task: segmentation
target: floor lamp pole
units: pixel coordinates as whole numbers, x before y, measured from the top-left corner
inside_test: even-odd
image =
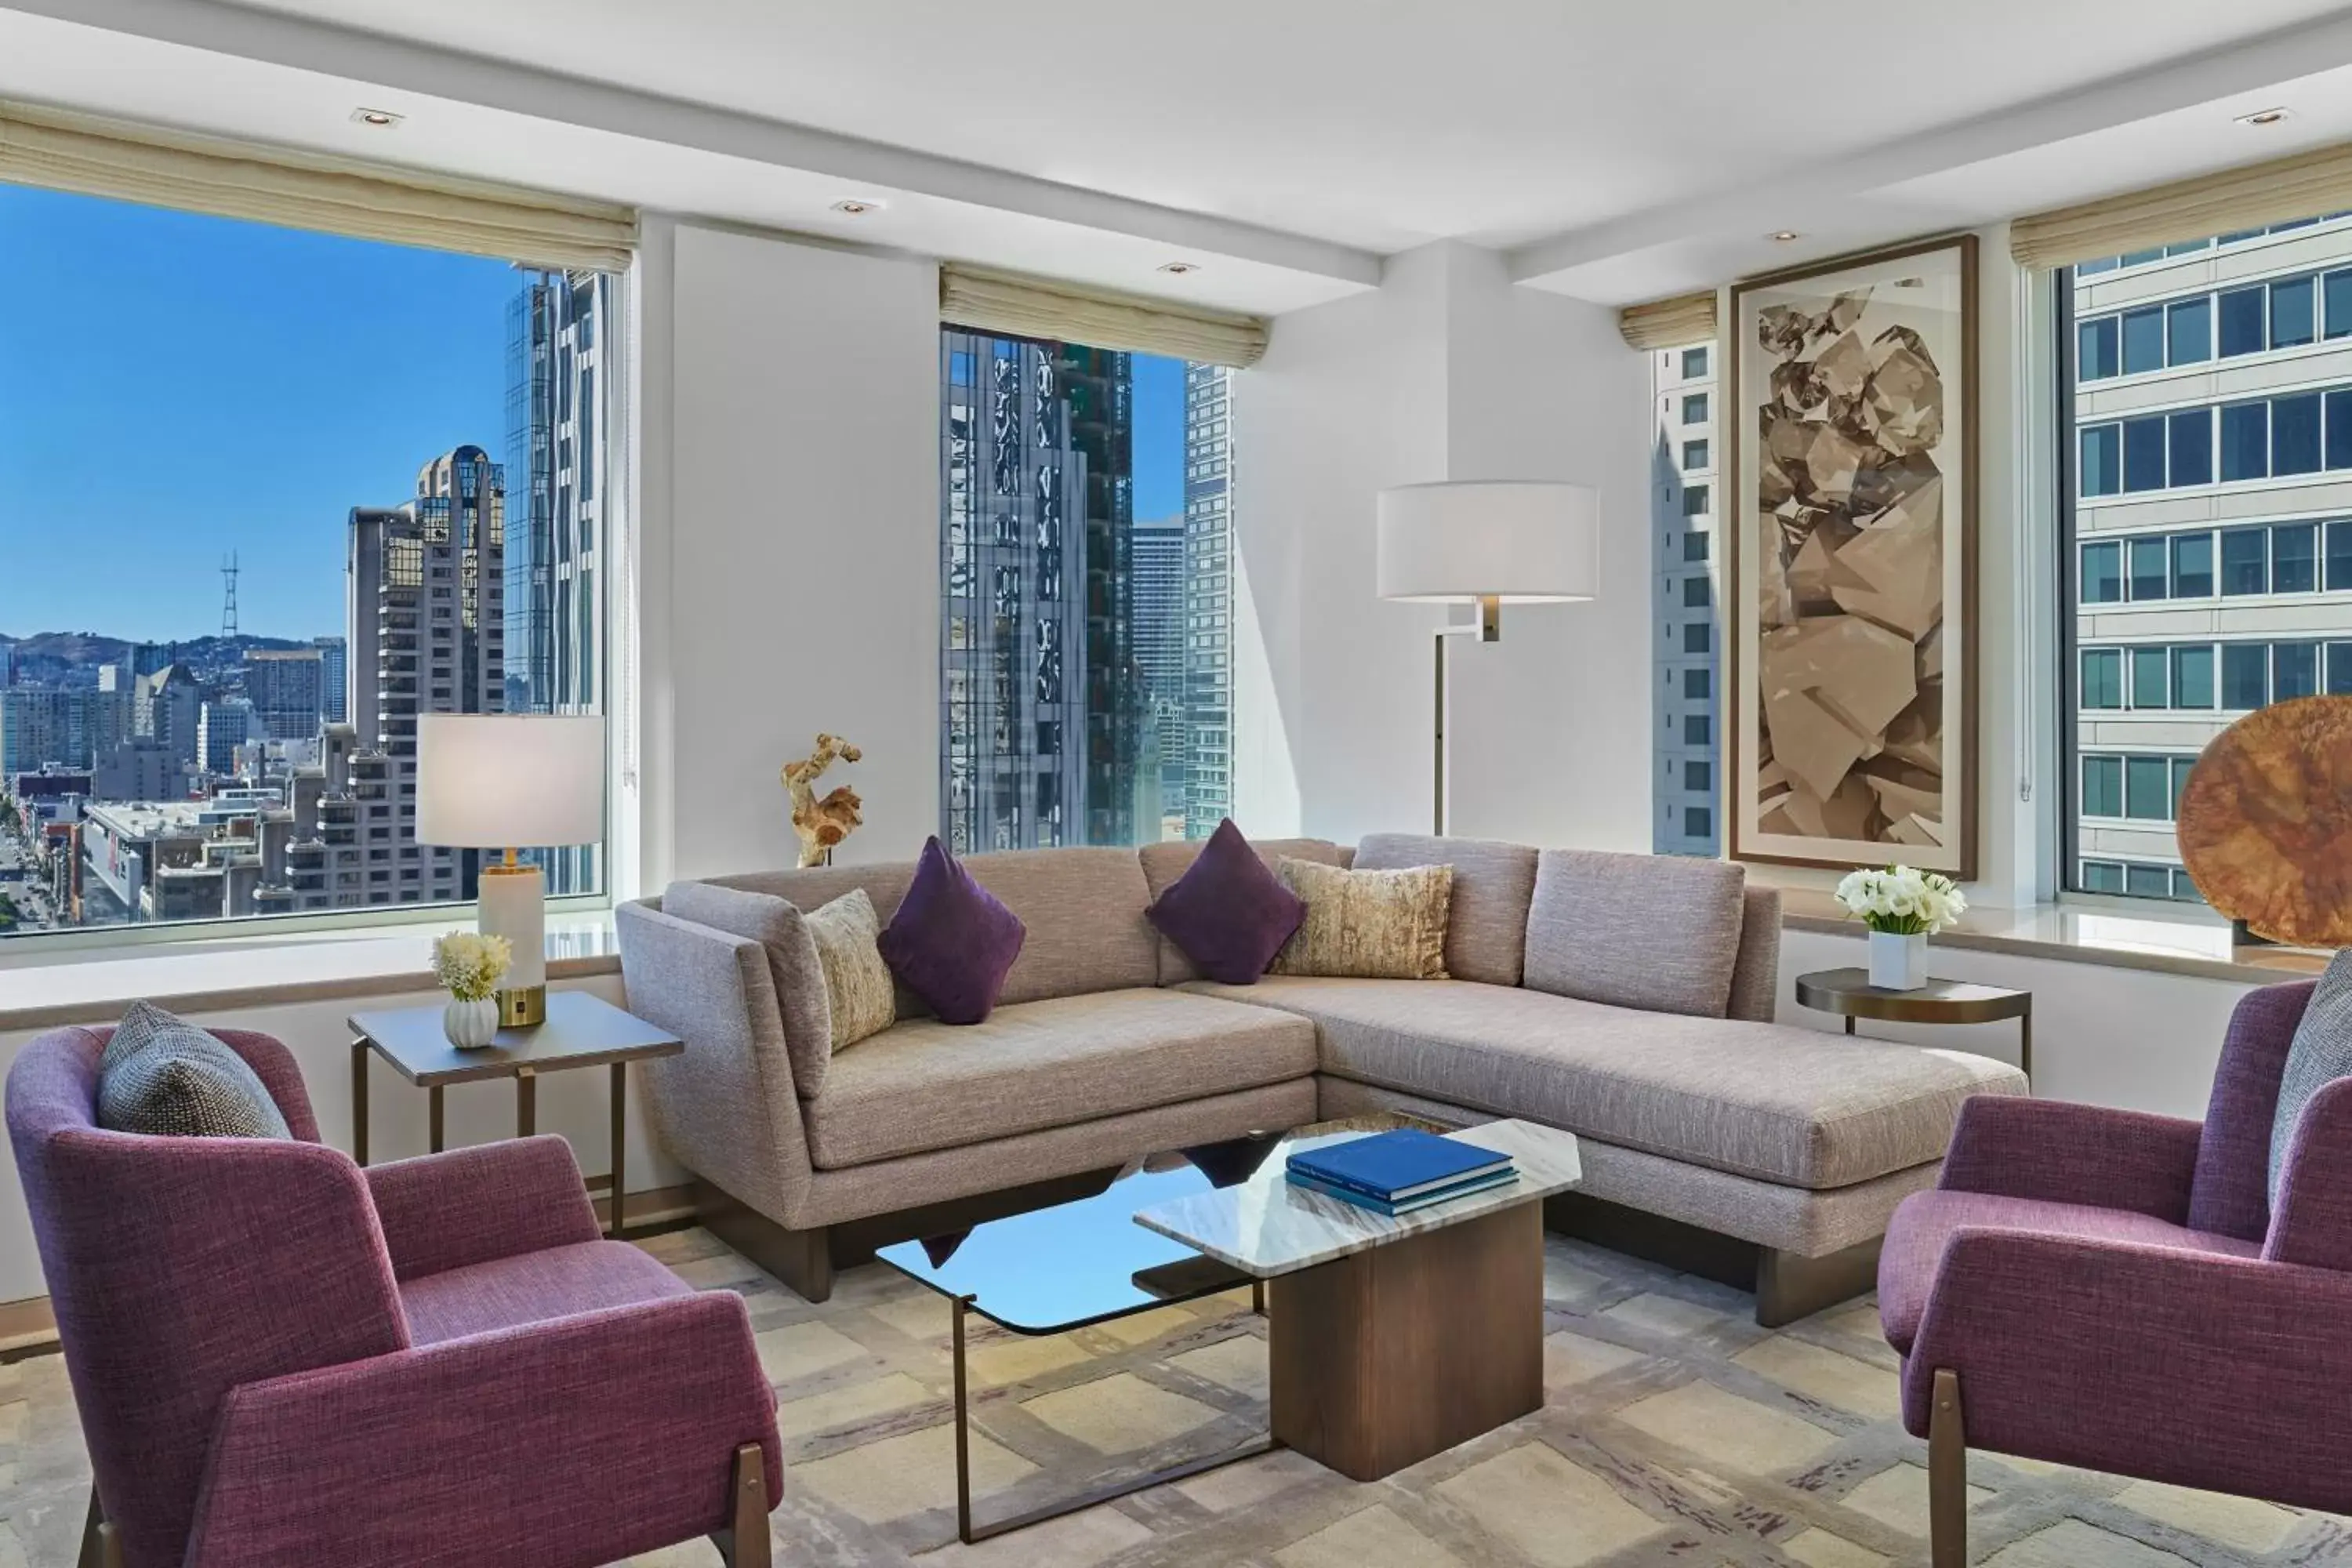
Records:
[[[1434,635],[1433,833],[1442,837],[1448,832],[1448,751],[1447,735],[1450,710],[1447,648],[1449,637],[1473,636],[1483,644],[1499,641],[1499,596],[1483,595],[1478,598],[1478,618],[1475,624],[1451,625],[1439,628]]]

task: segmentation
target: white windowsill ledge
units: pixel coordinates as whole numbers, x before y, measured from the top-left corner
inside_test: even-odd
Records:
[[[472,921],[442,919],[408,925],[369,927],[58,952],[0,968],[0,1034],[114,1022],[131,1001],[144,998],[180,1013],[210,1013],[437,989],[431,970],[431,944],[440,933],[471,927]],[[619,961],[612,913],[551,916],[545,950],[551,982],[618,972]]]

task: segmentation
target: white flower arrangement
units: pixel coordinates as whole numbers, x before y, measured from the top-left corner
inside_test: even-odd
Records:
[[[1965,897],[1949,877],[1896,865],[1885,869],[1857,869],[1842,879],[1835,891],[1836,901],[1851,916],[1861,918],[1872,931],[1901,935],[1931,935],[1952,925],[1968,907]]]
[[[511,965],[511,943],[505,937],[482,935],[470,931],[453,931],[436,939],[433,951],[434,971],[438,983],[461,1003],[489,1000]]]

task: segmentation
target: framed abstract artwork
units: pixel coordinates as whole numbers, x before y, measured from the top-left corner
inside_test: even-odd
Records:
[[[1816,265],[1733,288],[1727,371],[1733,504],[1725,510],[1728,848],[1734,858],[1841,867],[1896,861],[1964,879],[1975,875],[1976,239],[1967,237]]]

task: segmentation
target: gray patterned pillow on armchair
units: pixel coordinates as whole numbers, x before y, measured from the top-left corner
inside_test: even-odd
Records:
[[[205,1031],[143,1000],[131,1005],[101,1055],[99,1071],[97,1118],[100,1127],[117,1131],[170,1136],[291,1138],[289,1126],[257,1075],[236,1050]]]

